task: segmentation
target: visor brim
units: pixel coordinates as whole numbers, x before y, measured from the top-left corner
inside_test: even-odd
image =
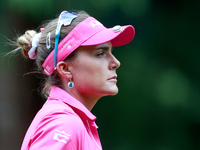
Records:
[[[120,27],[122,28],[122,29],[118,31],[114,31],[113,28],[108,28],[97,33],[88,39],[83,43],[82,42],[81,46],[87,46],[96,45],[104,43],[111,41],[113,47],[121,46],[126,44],[130,42],[134,38],[135,34],[135,30],[133,26],[129,25],[125,26]]]

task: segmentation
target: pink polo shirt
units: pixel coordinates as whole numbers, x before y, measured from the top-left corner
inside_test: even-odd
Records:
[[[97,129],[98,128],[95,123],[96,117],[81,103],[65,91],[57,87],[52,86],[51,90],[50,95],[46,102],[41,109],[37,114],[33,120],[26,134],[22,145],[21,150],[102,150],[102,148],[98,134]]]

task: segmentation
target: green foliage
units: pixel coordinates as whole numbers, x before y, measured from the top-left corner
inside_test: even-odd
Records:
[[[7,7],[13,10],[16,10],[22,13],[23,14],[29,13],[33,15],[33,16],[37,15],[37,16],[42,13],[48,13],[53,8],[54,4],[54,0],[47,0],[49,1],[45,0],[5,0],[4,3]]]

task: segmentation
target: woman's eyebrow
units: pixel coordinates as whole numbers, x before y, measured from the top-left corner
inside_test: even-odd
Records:
[[[97,50],[101,49],[104,50],[109,50],[110,48],[109,46],[100,46],[95,49]],[[113,47],[111,47],[111,50],[112,52],[113,48]]]

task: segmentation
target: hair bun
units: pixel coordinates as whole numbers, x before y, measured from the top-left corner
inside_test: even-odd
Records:
[[[20,36],[17,40],[18,45],[21,47],[23,55],[26,57],[30,57],[28,55],[28,51],[31,49],[32,45],[32,39],[37,32],[33,30],[29,30],[27,31],[26,31],[24,35]]]

